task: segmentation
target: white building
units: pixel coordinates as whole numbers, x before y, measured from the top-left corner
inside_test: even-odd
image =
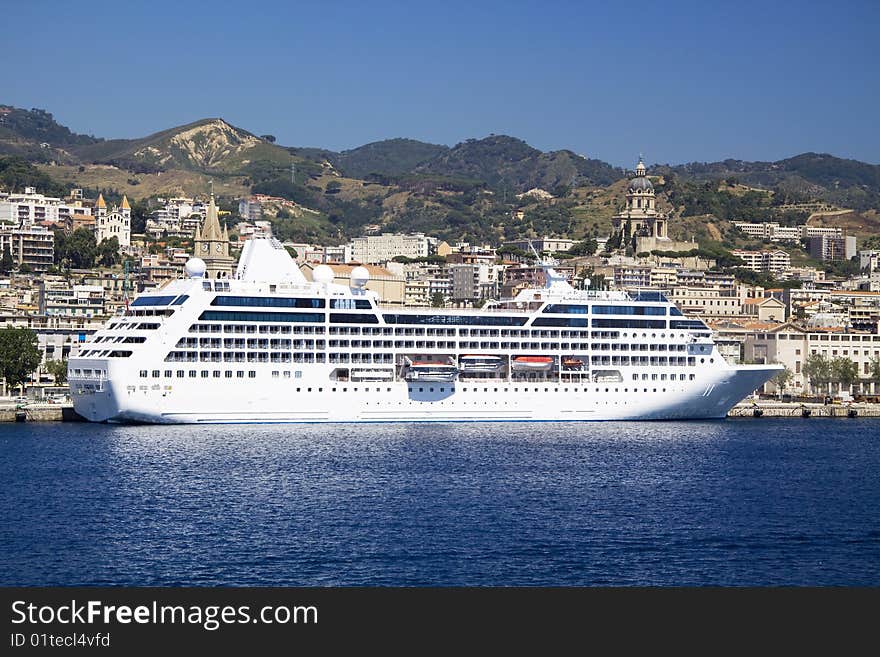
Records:
[[[520,240],[516,240],[505,242],[503,246],[517,248],[531,254],[532,248],[539,253],[546,252],[552,253],[557,252],[566,252],[576,243],[575,240],[545,236],[540,238]]]
[[[843,235],[839,236],[823,235],[814,236],[809,239],[809,252],[812,257],[825,261],[844,260],[849,260],[857,255],[856,237]]]
[[[413,258],[427,257],[430,253],[433,240],[423,234],[406,234],[384,233],[380,235],[371,235],[354,238],[346,247],[345,254],[345,261],[364,264],[377,264],[386,262],[398,256]]]
[[[753,271],[760,272],[767,272],[775,274],[780,274],[788,269],[791,264],[791,259],[789,254],[783,250],[761,251],[733,250],[731,253],[745,262],[745,267]]]
[[[837,357],[848,358],[857,365],[860,379],[854,386],[854,390],[877,393],[880,385],[870,382],[871,364],[873,359],[880,358],[880,335],[832,330],[806,330],[791,324],[782,324],[770,330],[746,335],[744,343],[744,357],[746,362],[761,363],[782,363],[794,374],[787,390],[796,391],[808,389],[808,382],[803,372],[804,363],[810,355],[819,354],[830,360]],[[772,384],[767,384],[768,388],[772,389]]]

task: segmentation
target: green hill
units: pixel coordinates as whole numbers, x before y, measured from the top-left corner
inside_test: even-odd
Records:
[[[667,174],[671,173],[685,180],[707,181],[730,180],[778,191],[790,202],[801,202],[820,200],[840,206],[861,210],[880,207],[880,166],[849,159],[839,158],[829,154],[805,153],[774,162],[751,162],[731,159],[712,163],[692,163],[674,166],[665,165],[654,168],[655,172]]]
[[[596,184],[607,185],[623,177],[623,171],[598,160],[589,160],[566,150],[545,153],[530,146],[522,140],[503,135],[492,135],[483,139],[468,139],[429,161],[415,168],[414,173],[430,173],[483,181],[491,187],[498,189],[508,188],[519,193],[534,187],[552,190],[562,187],[571,187]]]

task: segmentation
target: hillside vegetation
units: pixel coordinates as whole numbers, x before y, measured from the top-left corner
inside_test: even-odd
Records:
[[[258,136],[218,118],[205,119],[136,139],[107,140],[75,133],[57,123],[48,111],[0,107],[0,188],[15,192],[30,184],[49,194],[62,195],[72,186],[101,191],[110,199],[125,194],[147,207],[155,197],[205,194],[210,180],[223,203],[234,209],[234,199],[252,192],[282,197],[318,212],[276,217],[276,232],[292,239],[325,242],[338,241],[370,230],[423,231],[450,241],[498,242],[518,237],[564,236],[576,239],[609,234],[612,216],[624,202],[626,171],[567,150],[543,152],[512,136],[496,135],[464,141],[451,147],[400,138],[376,142],[346,151],[279,146],[271,135]],[[671,213],[670,235],[703,243],[743,245],[742,235],[733,227],[732,221],[771,221],[842,226],[865,238],[880,231],[880,167],[825,154],[807,153],[776,162],[727,161],[649,167],[661,209]],[[551,193],[553,198],[540,200],[522,193],[537,187]]]

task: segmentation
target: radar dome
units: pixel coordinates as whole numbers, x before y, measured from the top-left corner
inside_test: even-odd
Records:
[[[358,266],[353,269],[350,276],[351,286],[355,288],[362,288],[366,285],[370,278],[369,270],[362,266]]]
[[[331,284],[334,279],[335,275],[332,269],[328,265],[322,264],[315,267],[312,273],[312,278],[314,282],[325,285]]]
[[[185,264],[185,272],[188,277],[193,278],[200,278],[204,277],[207,269],[206,263],[200,258],[195,257],[189,259]]]

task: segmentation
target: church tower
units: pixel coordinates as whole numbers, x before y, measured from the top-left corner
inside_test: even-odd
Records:
[[[622,211],[613,217],[613,231],[618,232],[623,232],[623,242],[628,243],[634,236],[638,239],[643,238],[650,238],[646,241],[668,240],[666,214],[657,210],[655,192],[652,183],[646,174],[646,167],[640,157],[636,170],[635,177],[631,179],[626,195],[626,206]]]
[[[206,277],[215,278],[228,278],[232,277],[234,260],[229,254],[229,243],[228,232],[225,228],[221,229],[213,192],[212,190],[204,222],[201,228],[197,228],[194,243],[194,256],[202,259],[206,264]]]

